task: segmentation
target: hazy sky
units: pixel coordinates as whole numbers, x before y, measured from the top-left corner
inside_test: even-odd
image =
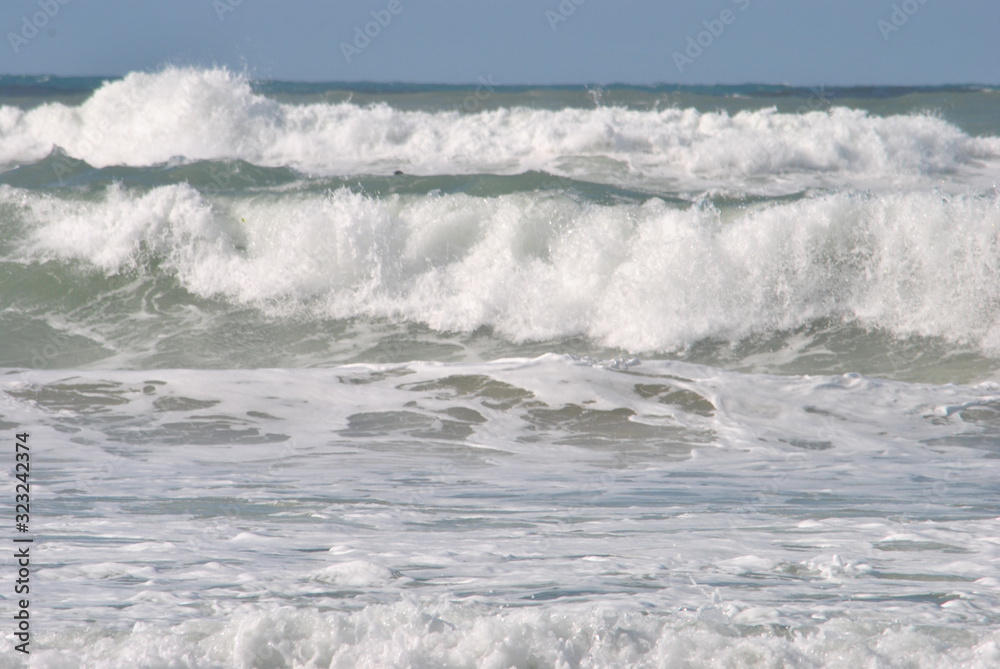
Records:
[[[600,83],[784,83],[800,85],[1000,83],[1000,0],[436,0],[1,0],[0,5],[0,74],[112,75],[166,65],[224,65],[259,78],[318,81],[383,81],[461,83],[488,77],[497,84]]]

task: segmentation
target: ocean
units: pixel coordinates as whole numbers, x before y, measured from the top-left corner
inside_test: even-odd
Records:
[[[117,78],[0,77],[0,423],[6,443],[2,475],[6,513],[0,667],[306,668],[894,667],[997,667],[1000,660],[1000,90],[985,87],[801,88],[782,86],[506,86],[486,76],[470,86],[261,82],[227,69],[169,68]],[[30,510],[15,511],[15,487],[30,481]],[[30,566],[19,572],[18,550],[30,551]]]

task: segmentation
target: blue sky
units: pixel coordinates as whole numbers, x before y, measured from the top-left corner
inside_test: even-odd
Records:
[[[784,83],[796,85],[908,85],[958,83],[1000,84],[1000,0],[564,0],[286,0],[3,0],[0,10],[0,74],[117,75],[136,70],[153,70],[166,65],[226,66],[258,78],[313,81],[388,81],[467,84],[483,77],[499,84],[606,83]]]

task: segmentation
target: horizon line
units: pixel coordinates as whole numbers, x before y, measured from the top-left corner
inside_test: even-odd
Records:
[[[270,77],[258,78],[221,67],[169,66],[149,71],[136,70],[123,74],[74,74],[70,75],[49,73],[0,73],[0,77],[79,79],[97,79],[118,80],[135,73],[154,74],[171,68],[201,70],[225,69],[236,73],[255,83],[290,83],[295,84],[369,86],[443,86],[460,88],[480,86],[488,84],[496,88],[582,88],[590,87],[605,88],[621,87],[654,89],[667,87],[682,88],[745,87],[753,86],[798,89],[820,88],[837,89],[895,88],[900,89],[927,88],[968,88],[991,89],[1000,88],[1000,83],[968,82],[926,83],[860,83],[842,84],[819,83],[799,84],[795,83],[759,81],[696,83],[666,82],[644,83],[621,81],[599,82],[595,81],[559,82],[495,82],[481,75],[478,81],[447,82],[443,81],[303,79],[290,79]]]

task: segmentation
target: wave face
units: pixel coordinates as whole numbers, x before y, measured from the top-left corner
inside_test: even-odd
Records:
[[[990,88],[800,89],[779,86],[550,88],[260,83],[221,69],[169,68],[108,81],[0,77],[0,427],[29,439],[32,464],[32,664],[42,667],[693,667],[994,667],[1000,665],[1000,519],[1000,96]],[[0,468],[7,491],[19,483],[10,468]]]
[[[113,185],[83,198],[42,196],[12,187],[0,192],[0,203],[19,211],[21,242],[8,257],[84,267],[105,277],[151,273],[166,276],[179,290],[273,313],[295,313],[315,319],[401,319],[441,331],[471,332],[486,327],[516,343],[584,336],[604,346],[635,353],[684,350],[705,339],[736,341],[775,330],[794,330],[821,320],[853,323],[899,336],[939,337],[993,354],[1000,350],[1000,212],[996,197],[924,193],[830,194],[779,202],[677,206],[654,198],[642,203],[602,204],[560,193],[519,193],[489,198],[458,194],[372,196],[343,188],[323,193],[295,191],[234,196],[206,195],[185,183],[140,191]]]
[[[709,364],[744,364],[760,371],[874,372],[913,378],[909,359],[926,370],[963,359],[964,370],[1000,353],[996,180],[1000,174],[1000,129],[983,125],[998,96],[990,89],[841,90],[728,87],[716,91],[614,88],[607,90],[423,87],[356,88],[253,82],[225,70],[167,69],[112,81],[40,82],[31,103],[0,105],[0,161],[9,167],[0,180],[4,260],[36,276],[8,293],[7,306],[31,321],[3,355],[10,365],[37,360],[36,333],[65,342],[70,361],[135,366],[315,365],[365,360],[363,352],[404,335],[414,355],[479,358],[560,350],[586,355],[681,356]],[[296,318],[307,338],[335,332],[336,345],[317,355],[274,357],[251,346],[240,359],[219,342],[248,328],[270,328],[282,318]],[[35,286],[71,283],[87,275],[72,303],[54,311]],[[185,340],[163,356],[134,334],[157,321],[162,341]],[[348,331],[365,341],[360,350],[339,338]],[[117,307],[109,294],[132,296]]]

